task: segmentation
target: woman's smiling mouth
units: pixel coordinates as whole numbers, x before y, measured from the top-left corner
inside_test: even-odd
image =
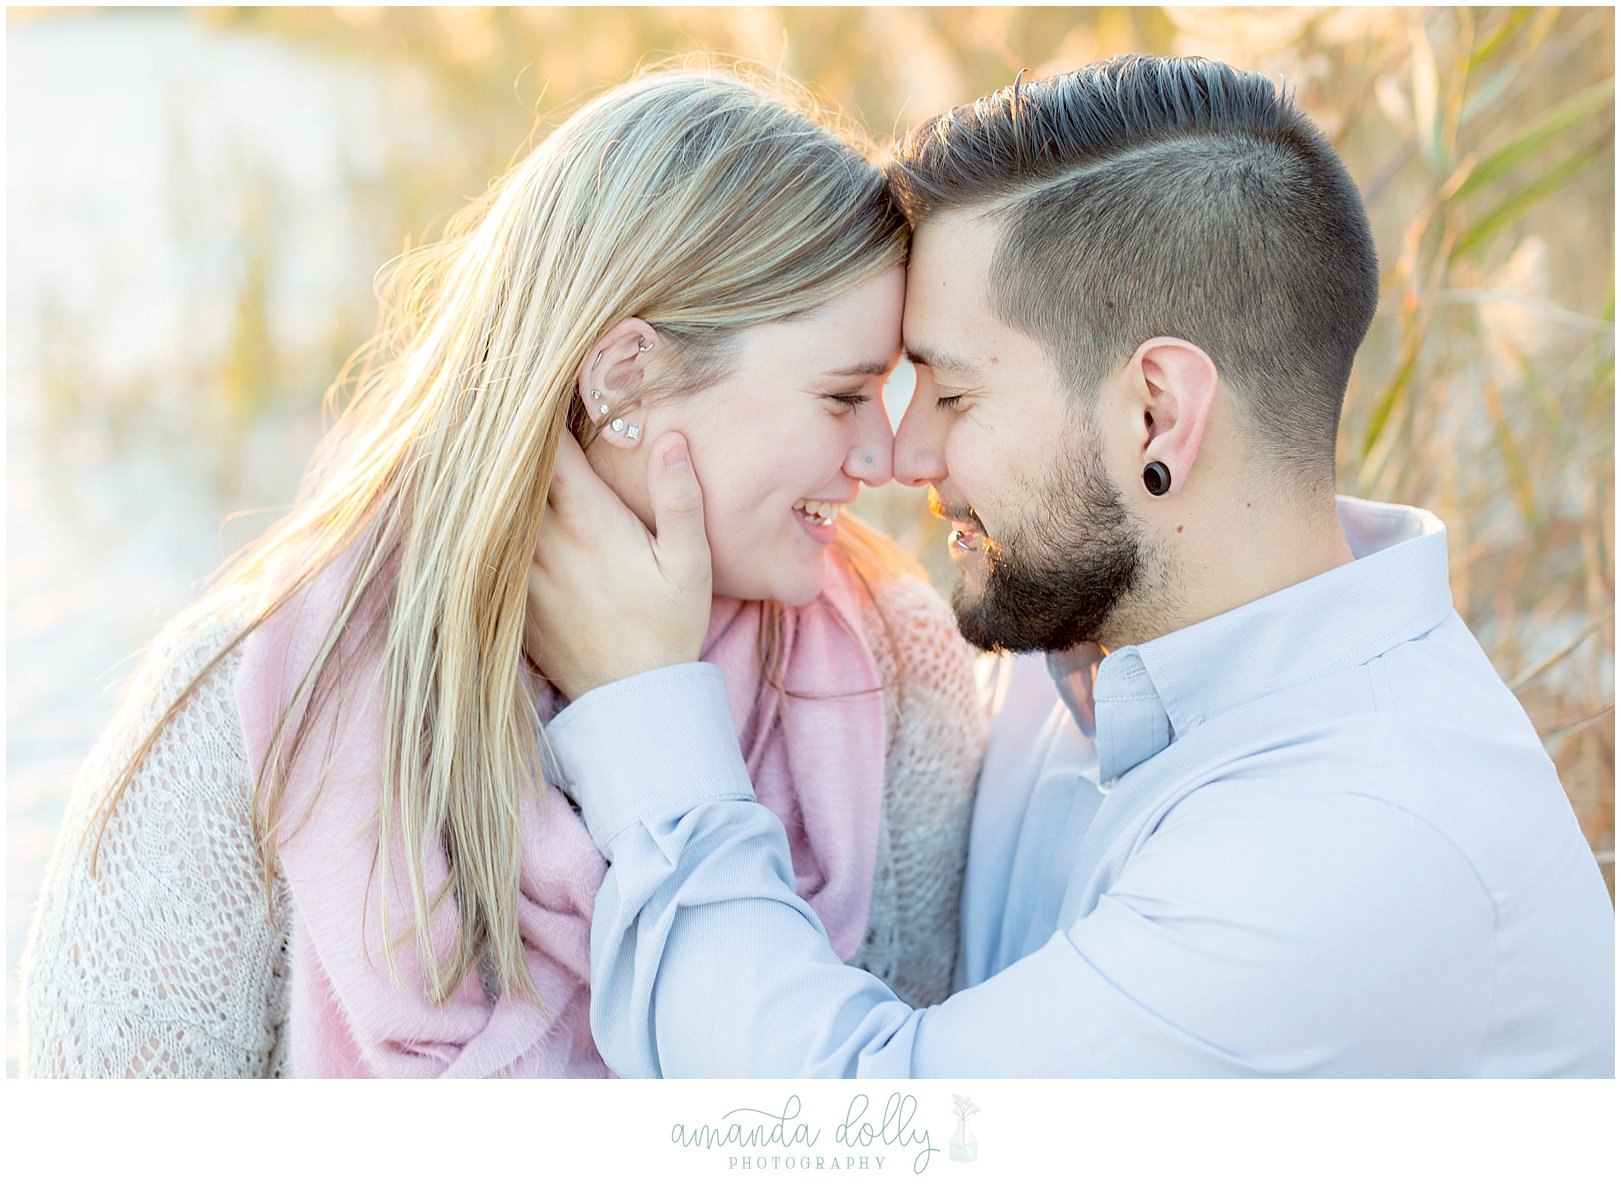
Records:
[[[833,524],[842,505],[832,501],[808,499],[801,499],[793,505],[795,512],[800,514],[808,523],[819,526]]]
[[[809,499],[801,499],[793,504],[793,513],[801,528],[819,545],[831,544],[836,534],[835,524],[842,504],[833,501]]]

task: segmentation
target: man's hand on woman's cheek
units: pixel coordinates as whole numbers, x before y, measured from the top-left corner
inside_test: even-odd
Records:
[[[651,535],[639,519],[593,471],[579,445],[567,434],[560,443],[544,521],[529,576],[526,651],[542,673],[572,701],[596,687],[657,668],[696,660],[709,625],[712,585],[710,553],[704,528],[703,495],[681,435],[669,432],[654,441],[648,455],[648,488],[656,529]]]

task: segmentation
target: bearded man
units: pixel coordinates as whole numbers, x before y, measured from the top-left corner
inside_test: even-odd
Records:
[[[919,384],[894,440],[894,476],[930,490],[963,576],[954,603],[964,636],[1001,656],[987,686],[997,713],[972,822],[956,994],[914,1010],[871,975],[841,965],[794,886],[781,824],[752,800],[718,674],[695,659],[708,605],[700,491],[680,441],[655,441],[650,471],[658,539],[651,551],[571,455],[533,583],[534,648],[573,703],[549,729],[563,777],[612,865],[596,903],[592,950],[593,1032],[610,1067],[637,1076],[1614,1076],[1614,916],[1600,873],[1537,734],[1451,605],[1444,528],[1427,512],[1335,496],[1335,437],[1351,365],[1378,303],[1376,256],[1360,194],[1324,137],[1267,78],[1203,60],[1129,57],[1000,92],[924,125],[894,150],[890,184],[915,227],[903,331]],[[598,559],[605,530],[623,536],[618,573],[591,572],[588,599],[570,554]]]

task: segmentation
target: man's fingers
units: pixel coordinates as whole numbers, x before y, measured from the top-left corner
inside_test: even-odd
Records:
[[[565,432],[560,437],[556,453],[552,481],[548,494],[549,502],[567,515],[581,500],[581,491],[590,492],[592,483],[601,483],[587,459],[583,450],[571,434]]]
[[[547,517],[541,531],[542,541],[550,534],[561,533],[574,538],[586,537],[601,531],[604,525],[621,518],[634,525],[635,519],[613,490],[594,470],[581,447],[571,434],[564,433],[558,445],[552,479],[547,494]]]
[[[701,579],[707,583],[710,570],[710,551],[704,527],[703,495],[688,452],[687,443],[679,434],[669,433],[654,441],[649,464],[648,482],[661,568],[685,584]]]

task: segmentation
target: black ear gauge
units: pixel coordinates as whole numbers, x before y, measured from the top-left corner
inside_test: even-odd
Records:
[[[1162,496],[1168,492],[1171,482],[1171,474],[1168,468],[1163,462],[1156,461],[1149,464],[1144,470],[1142,475],[1144,486],[1150,494],[1157,497]]]

